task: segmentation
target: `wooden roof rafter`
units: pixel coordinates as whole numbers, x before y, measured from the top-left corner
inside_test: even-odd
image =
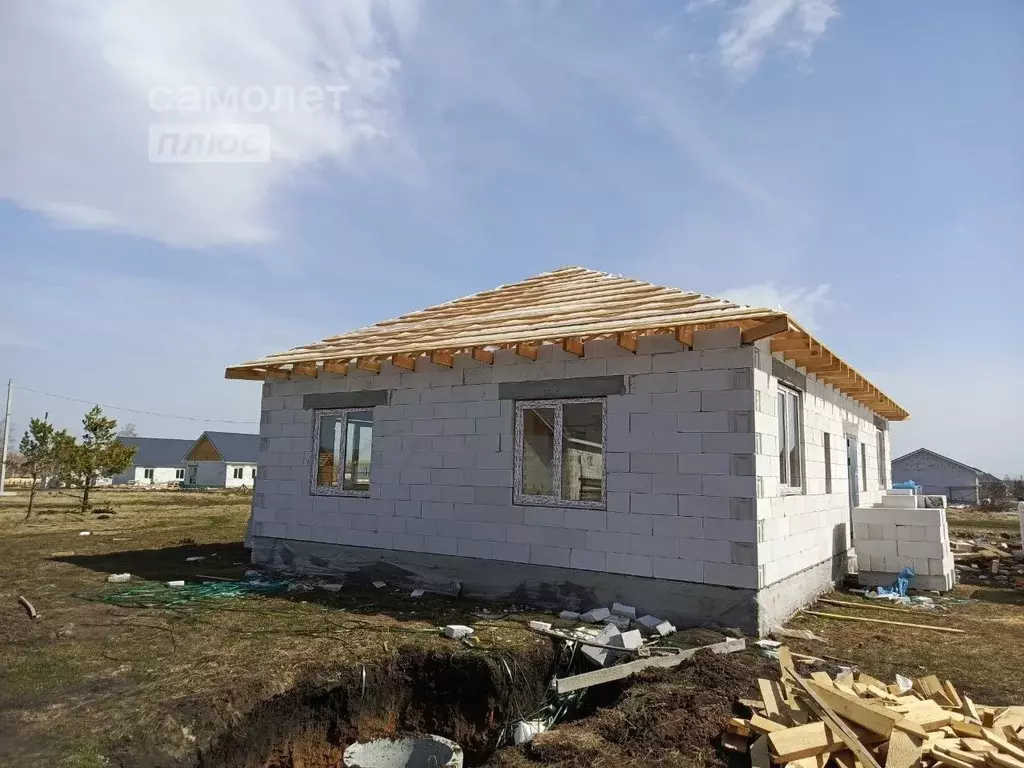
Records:
[[[448,368],[454,366],[457,355],[467,355],[484,364],[493,363],[495,349],[512,349],[517,355],[536,360],[541,346],[555,343],[577,357],[585,356],[585,343],[598,339],[612,339],[634,353],[642,336],[671,333],[683,345],[692,348],[694,331],[714,328],[739,327],[743,344],[769,339],[770,350],[889,419],[904,419],[909,414],[780,310],[749,307],[717,298],[576,267],[567,267],[415,312],[347,333],[227,368],[225,377],[252,380],[324,373],[343,374],[356,368],[377,373],[387,359],[399,369],[413,371],[421,357]]]

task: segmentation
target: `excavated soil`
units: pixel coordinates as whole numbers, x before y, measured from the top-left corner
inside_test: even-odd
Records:
[[[555,766],[562,768],[625,768],[684,766],[688,768],[724,768],[731,758],[722,752],[718,742],[729,718],[738,713],[736,702],[739,697],[757,698],[757,677],[778,678],[777,666],[755,650],[729,655],[698,654],[692,661],[674,669],[650,669],[626,681],[615,698],[589,715],[540,735],[525,749],[505,749],[496,754],[489,765],[499,768],[525,768],[537,766]]]

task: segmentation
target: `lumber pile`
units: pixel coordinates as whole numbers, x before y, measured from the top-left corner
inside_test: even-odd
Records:
[[[961,583],[980,584],[988,583],[1003,586],[1024,586],[1024,558],[1017,549],[1012,550],[1006,541],[992,541],[982,538],[956,541],[951,543],[958,579]],[[1016,542],[1011,542],[1012,546],[1016,547]]]
[[[843,672],[833,678],[825,672],[814,672],[808,679],[798,675],[786,646],[779,649],[781,681],[758,680],[760,700],[743,699],[739,702],[751,712],[748,718],[731,718],[721,742],[726,750],[749,754],[752,768],[771,768],[772,764],[800,768],[1024,768],[1024,707],[991,708],[978,705],[957,691],[953,684],[931,675],[916,679],[909,690],[883,682],[863,673]]]

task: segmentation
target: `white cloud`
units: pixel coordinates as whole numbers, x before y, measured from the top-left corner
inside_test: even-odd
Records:
[[[817,325],[819,311],[828,309],[832,304],[828,296],[830,286],[823,284],[809,288],[798,287],[792,288],[778,287],[771,281],[765,283],[728,289],[720,292],[720,296],[734,302],[754,307],[783,310],[790,314],[797,322],[807,328],[812,328]]]
[[[4,119],[0,124],[0,197],[41,213],[65,227],[115,230],[175,245],[196,246],[267,241],[276,233],[275,197],[303,172],[315,171],[322,162],[350,163],[368,143],[396,138],[399,120],[394,80],[399,69],[398,45],[417,25],[415,0],[312,0],[307,3],[268,0],[255,4],[241,0],[52,0],[8,0],[0,33],[0,91],[4,96]],[[272,163],[156,164],[149,162],[148,127],[155,123],[210,125],[216,131],[233,124],[264,124],[278,151]],[[314,112],[303,109],[253,112],[181,111],[158,113],[149,105],[152,88],[162,87],[177,95],[184,88],[214,89],[223,96],[229,88],[265,87],[271,94],[276,87],[343,87],[338,108]]]
[[[828,22],[838,14],[836,0],[745,0],[744,4],[730,13],[730,26],[718,37],[719,53],[723,64],[742,77],[755,71],[770,48],[776,47],[787,49],[805,57],[809,55],[818,39],[824,34]]]

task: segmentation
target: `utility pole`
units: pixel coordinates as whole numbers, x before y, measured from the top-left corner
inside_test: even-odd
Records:
[[[8,382],[6,405],[4,424],[4,432],[2,440],[2,451],[0,451],[0,496],[5,495],[6,465],[8,450],[8,441],[10,430],[10,419],[13,383],[10,378]]]

